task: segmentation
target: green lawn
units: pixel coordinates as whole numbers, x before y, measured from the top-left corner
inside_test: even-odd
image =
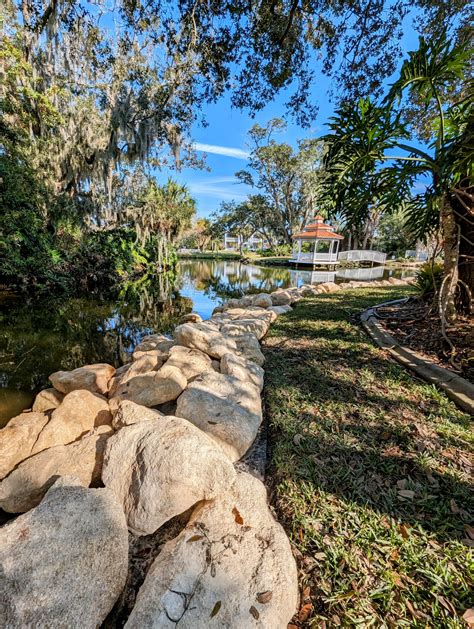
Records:
[[[406,295],[413,289],[396,287],[363,289],[322,295],[300,302],[293,311],[275,321],[265,342],[266,364],[265,404],[270,426],[270,460],[268,478],[277,515],[289,534],[298,559],[303,600],[296,624],[309,627],[467,627],[461,616],[472,605],[473,563],[471,516],[474,511],[470,489],[473,438],[468,417],[435,388],[417,380],[373,345],[358,323],[357,313],[371,305]]]

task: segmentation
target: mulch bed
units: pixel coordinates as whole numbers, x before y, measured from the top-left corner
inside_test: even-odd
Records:
[[[446,332],[455,349],[453,352],[448,343],[442,336],[440,319],[437,310],[429,303],[417,298],[410,298],[406,303],[387,306],[377,309],[377,314],[387,331],[403,345],[426,356],[430,360],[441,366],[450,369],[474,384],[474,316],[459,316],[455,324],[447,327]]]

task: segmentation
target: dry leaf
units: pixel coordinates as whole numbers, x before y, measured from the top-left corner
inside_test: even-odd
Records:
[[[273,595],[272,591],[265,591],[257,594],[257,599],[260,604],[266,604],[271,600]]]
[[[301,607],[298,615],[298,619],[303,622],[307,620],[312,612],[313,606],[311,603],[307,603]]]
[[[234,508],[232,510],[235,520],[236,523],[240,525],[243,525],[244,521],[237,508],[234,505]]]
[[[195,542],[204,538],[204,536],[202,535],[194,535],[188,539],[187,542],[188,543]]]
[[[415,493],[413,490],[409,490],[403,489],[398,491],[398,495],[401,499],[402,498],[410,500],[413,500]]]
[[[418,618],[418,613],[414,608],[409,600],[407,599],[405,602],[406,606],[410,612],[412,616],[416,619]]]
[[[450,504],[451,512],[454,514],[459,514],[460,510],[455,500],[453,499],[450,500]]]
[[[456,610],[452,604],[452,603],[442,596],[437,595],[437,598],[441,605],[446,609],[453,615],[456,616]]]
[[[250,614],[257,620],[259,619],[260,615],[257,609],[253,606],[251,606],[249,610]]]
[[[303,590],[302,595],[303,599],[308,598],[310,596],[311,590],[309,586],[308,586]]]
[[[210,616],[210,618],[212,618],[217,615],[221,607],[221,601],[217,601],[214,606]]]
[[[474,608],[468,608],[464,613],[462,617],[468,625],[470,627],[474,627]]]
[[[474,527],[471,526],[467,524],[465,524],[464,527],[467,535],[470,539],[474,540]]]
[[[326,554],[323,552],[319,552],[321,553],[316,553],[314,554],[314,558],[319,561],[324,561],[326,558]]]
[[[294,444],[298,446],[299,446],[304,437],[300,434],[299,433],[295,435],[294,434],[293,440]]]
[[[408,539],[409,537],[409,532],[406,526],[402,524],[399,524],[398,526],[398,530],[404,539]]]

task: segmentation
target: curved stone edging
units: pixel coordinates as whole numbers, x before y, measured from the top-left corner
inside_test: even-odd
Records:
[[[423,357],[417,352],[399,344],[397,340],[385,330],[379,321],[375,313],[376,309],[384,305],[400,303],[405,301],[404,299],[387,302],[373,306],[364,311],[360,317],[363,326],[374,342],[386,351],[401,364],[411,370],[424,380],[438,387],[461,408],[474,416],[474,385],[451,371],[435,364]]]

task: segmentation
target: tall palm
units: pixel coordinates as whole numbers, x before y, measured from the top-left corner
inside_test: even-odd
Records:
[[[431,44],[420,38],[419,49],[409,54],[401,69],[399,78],[392,86],[384,102],[379,106],[366,99],[355,105],[346,103],[338,109],[330,124],[331,133],[323,138],[328,147],[325,163],[329,174],[327,193],[332,195],[337,210],[341,212],[349,223],[366,219],[372,205],[377,204],[385,211],[403,211],[414,236],[423,238],[441,226],[444,240],[445,268],[441,298],[442,312],[451,320],[455,315],[454,300],[457,284],[463,286],[470,302],[474,286],[473,183],[473,103],[461,95],[448,108],[442,97],[457,82],[464,82],[469,70],[470,51],[464,46],[450,46],[446,39]],[[434,104],[436,110],[433,140],[425,150],[407,143],[410,136],[407,125],[403,119],[403,100],[405,96],[411,96],[423,101],[426,107]]]

